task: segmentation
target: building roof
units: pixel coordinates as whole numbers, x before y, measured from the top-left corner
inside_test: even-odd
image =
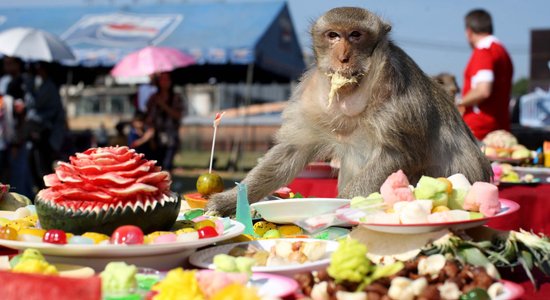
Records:
[[[251,64],[277,74],[294,79],[302,73],[305,67],[300,46],[290,16],[287,3],[280,2],[227,3],[223,2],[140,5],[133,5],[120,8],[112,6],[88,6],[5,8],[0,14],[7,19],[0,26],[0,30],[21,26],[39,28],[61,36],[72,47],[78,59],[74,64],[89,66],[112,66],[126,54],[151,44],[177,48],[194,56],[199,64],[227,64],[242,65]]]

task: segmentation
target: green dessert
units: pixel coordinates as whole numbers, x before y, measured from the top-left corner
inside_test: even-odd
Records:
[[[134,265],[129,265],[124,262],[110,262],[105,268],[105,269],[100,275],[102,282],[102,287],[103,293],[114,293],[112,294],[121,293],[126,293],[131,291],[135,289],[137,285],[136,279],[137,267]]]

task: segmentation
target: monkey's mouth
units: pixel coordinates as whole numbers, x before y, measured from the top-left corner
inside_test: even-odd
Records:
[[[357,75],[353,76],[346,76],[340,72],[335,72],[333,73],[325,73],[330,79],[331,84],[329,93],[328,98],[328,102],[327,107],[330,107],[332,103],[334,98],[339,99],[338,95],[338,91],[348,87],[356,86],[361,78],[362,74],[358,73]]]

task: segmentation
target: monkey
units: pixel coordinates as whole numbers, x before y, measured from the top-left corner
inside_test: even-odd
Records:
[[[456,78],[454,75],[447,73],[441,73],[433,77],[433,78],[437,83],[441,84],[447,93],[454,98],[459,91],[460,93],[460,89],[456,80]]]
[[[249,202],[256,202],[278,188],[287,185],[309,162],[329,157],[338,159],[341,163],[338,178],[338,197],[345,198],[364,196],[377,191],[389,175],[400,169],[404,171],[412,184],[416,184],[422,175],[444,177],[461,172],[471,181],[489,181],[492,175],[490,163],[481,151],[450,97],[439,84],[426,75],[412,59],[389,38],[391,25],[366,9],[351,7],[332,8],[314,22],[311,28],[315,65],[305,72],[291,96],[282,116],[282,125],[275,135],[276,143],[242,181],[248,186]],[[230,215],[235,213],[237,190],[233,189],[210,196],[207,206],[207,210],[223,215]],[[336,93],[330,93],[334,86],[338,87]],[[333,99],[329,99],[329,94],[335,94]]]

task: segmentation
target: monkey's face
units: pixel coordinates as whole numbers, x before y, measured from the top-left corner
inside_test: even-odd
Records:
[[[345,7],[332,9],[314,23],[311,33],[313,40],[314,52],[318,69],[327,74],[339,73],[346,78],[356,78],[358,79],[368,71],[368,61],[374,50],[385,36],[391,27],[383,22],[375,15],[366,10],[359,8],[351,8]]]

